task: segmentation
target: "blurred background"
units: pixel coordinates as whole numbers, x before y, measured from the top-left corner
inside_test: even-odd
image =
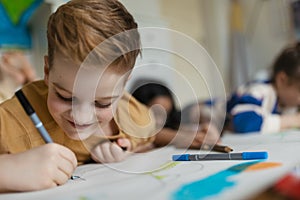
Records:
[[[147,64],[147,69],[134,73],[128,85],[129,90],[137,76],[141,77],[157,79],[165,82],[180,100],[181,107],[195,100],[187,91],[186,87],[192,87],[197,99],[201,100],[229,93],[241,84],[254,79],[265,79],[269,68],[277,55],[285,46],[298,39],[300,12],[299,8],[300,2],[295,0],[185,0],[120,0],[134,16],[140,27],[158,27],[176,31],[203,46],[216,65],[222,79],[221,81],[216,76],[209,73],[209,67],[206,61],[203,62],[203,69],[200,75],[188,61],[181,57],[167,52],[146,50],[143,54],[143,59]],[[67,2],[66,0],[1,0],[1,13],[0,38],[1,52],[15,48],[23,50],[34,67],[38,77],[43,78],[43,56],[47,53],[46,32],[46,26],[49,15],[61,4]],[[158,35],[150,34],[141,39],[156,43],[163,43],[168,46],[180,48],[182,44],[169,33]],[[214,87],[214,92],[209,91],[209,86],[217,83],[223,87]],[[15,39],[23,37],[20,41]],[[137,65],[142,62],[138,60]]]

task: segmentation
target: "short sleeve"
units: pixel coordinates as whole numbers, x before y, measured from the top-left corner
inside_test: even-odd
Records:
[[[155,129],[156,125],[154,116],[152,112],[144,105],[137,101],[134,97],[127,93],[126,92],[119,102],[114,118],[121,132],[124,132],[132,142],[134,148],[139,145],[153,142],[155,133]]]

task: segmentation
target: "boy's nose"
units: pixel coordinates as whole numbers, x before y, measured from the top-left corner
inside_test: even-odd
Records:
[[[84,104],[74,105],[73,105],[72,109],[71,114],[76,124],[81,125],[91,124],[93,122],[94,118],[94,107],[90,105],[87,103],[82,103]]]

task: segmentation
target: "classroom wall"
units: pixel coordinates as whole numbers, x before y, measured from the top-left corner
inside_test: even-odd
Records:
[[[253,73],[257,72],[271,66],[275,56],[289,43],[295,40],[295,36],[294,34],[291,20],[289,10],[290,9],[289,4],[292,1],[286,0],[258,1],[248,1],[244,0],[242,1],[245,11],[245,15],[247,23],[247,44],[249,52],[249,58],[250,65],[254,68]],[[251,75],[255,77],[255,74]]]
[[[154,1],[140,0],[138,4],[134,4],[132,0],[122,0],[138,19],[157,19],[162,20],[167,27],[181,32],[191,37],[205,48],[216,64],[222,76],[227,94],[230,90],[229,83],[230,66],[229,53],[230,44],[229,39],[230,35],[229,22],[230,0],[191,0],[183,2],[180,0],[158,0]],[[251,1],[245,0],[241,0],[242,9],[244,10],[245,31],[247,57],[250,68],[249,77],[254,78],[259,76],[258,74],[270,67],[274,58],[282,48],[294,39],[288,10],[289,0],[274,0],[270,1],[256,0]],[[172,60],[174,69],[181,71],[186,77],[190,77],[192,85],[198,90],[197,95],[199,99],[204,99],[210,97],[205,84],[201,83],[201,77],[195,77],[195,72],[181,59],[176,57]],[[178,81],[171,84],[178,90],[184,104],[192,101],[185,93],[184,87]],[[222,88],[216,88],[215,95],[222,94]],[[171,41],[171,45],[182,45],[176,41]],[[151,13],[156,16],[148,17]],[[214,80],[209,80],[209,84]],[[177,79],[177,76],[172,79]],[[210,76],[204,74],[203,76]]]
[[[202,59],[202,63],[199,63],[200,69],[196,68],[189,60],[200,56],[201,53],[207,53],[203,48],[199,55],[191,56],[191,58],[182,57],[182,55],[177,55],[170,53],[148,53],[143,52],[143,57],[146,61],[150,57],[152,57],[152,63],[161,61],[161,57],[169,61],[163,62],[163,66],[149,67],[148,71],[143,73],[139,73],[138,76],[146,76],[155,79],[160,79],[165,82],[174,92],[176,94],[178,106],[183,106],[198,99],[206,98],[214,93],[218,93],[218,89],[222,92],[222,87],[215,87],[215,77],[211,75],[211,73],[207,71],[210,67],[215,68],[214,63],[210,61],[209,55]],[[155,0],[153,1],[141,0],[137,2],[130,0],[121,0],[134,16],[138,23],[140,28],[145,27],[161,27],[177,32],[185,38],[189,38],[189,42],[201,44],[205,39],[205,34],[202,9],[203,2],[198,0],[189,0],[183,4],[181,0]],[[164,42],[168,41],[170,49],[179,49],[187,44],[185,40],[186,39],[178,40],[176,34],[171,33],[168,35],[161,35],[156,38],[152,35],[153,42],[157,41]],[[193,55],[193,49],[187,49],[186,50],[189,55]],[[167,65],[172,68],[172,72],[169,70],[165,70],[166,66]],[[209,87],[213,87],[214,91],[209,91]],[[217,83],[222,86],[222,81],[218,81]],[[133,76],[131,81],[134,82],[135,76]],[[130,82],[128,88],[131,87]]]
[[[48,18],[51,13],[51,4],[45,3],[43,3],[36,11],[31,18],[29,25],[32,35],[32,40],[33,46],[31,51],[31,55],[33,66],[35,66],[37,74],[41,78],[43,77],[44,57],[47,53],[47,37],[46,39],[47,24]]]

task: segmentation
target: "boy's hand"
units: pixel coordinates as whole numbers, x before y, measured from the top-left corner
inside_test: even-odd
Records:
[[[128,150],[131,150],[131,145],[130,141],[126,138],[120,138],[113,142],[108,141],[99,144],[92,149],[91,156],[94,161],[101,163],[106,163],[117,162],[121,161],[125,159],[131,154]]]
[[[37,147],[21,153],[0,155],[0,174],[1,180],[0,187],[0,191],[28,191],[39,190],[53,187],[64,184],[71,176],[73,172],[77,165],[76,155],[70,149],[58,144],[52,143]]]

